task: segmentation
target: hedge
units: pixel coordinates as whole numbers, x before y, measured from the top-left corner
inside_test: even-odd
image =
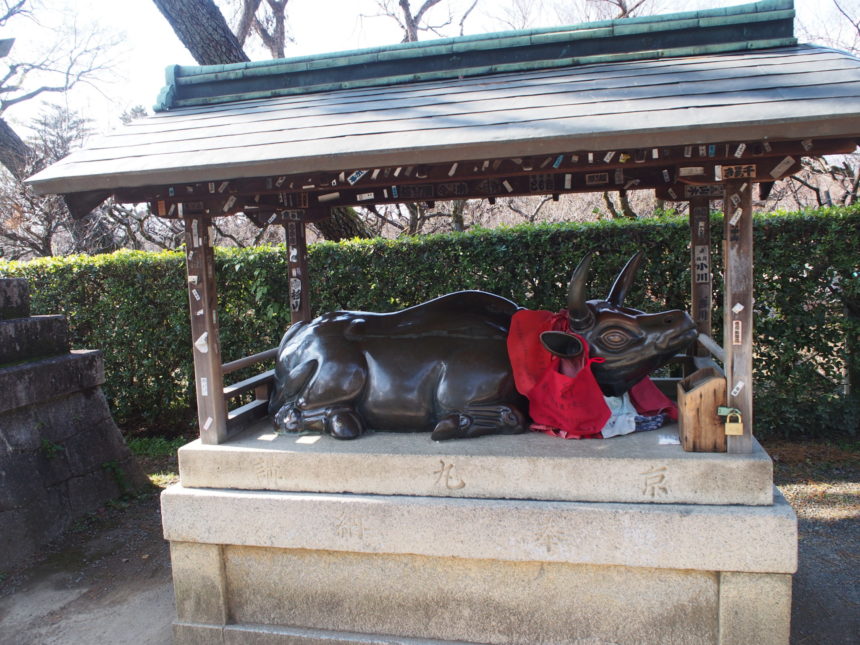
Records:
[[[679,217],[646,220],[540,225],[411,238],[314,244],[309,248],[312,305],[315,313],[342,308],[389,312],[459,289],[482,289],[503,295],[528,308],[562,308],[570,271],[589,248],[599,251],[593,264],[590,298],[604,297],[620,267],[637,249],[645,249],[647,259],[626,302],[641,309],[689,308],[689,237],[687,221]],[[756,312],[756,435],[796,437],[858,432],[858,397],[846,396],[846,374],[858,384],[858,338],[860,334],[860,276],[858,244],[860,237],[860,207],[755,216]],[[108,379],[105,389],[119,423],[130,432],[144,427],[152,434],[174,434],[194,423],[191,350],[182,253],[121,251],[108,255],[47,258],[26,263],[0,262],[0,274],[30,279],[35,313],[64,313],[69,319],[74,346],[103,349]],[[287,271],[283,246],[216,250],[223,358],[230,360],[275,346],[288,324]],[[716,213],[711,219],[716,294],[720,293],[722,218]],[[715,302],[716,337],[720,339],[721,302]]]

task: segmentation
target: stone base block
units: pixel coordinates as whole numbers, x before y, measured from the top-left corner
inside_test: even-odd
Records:
[[[368,634],[289,628],[281,628],[268,626],[228,625],[221,627],[199,624],[176,622],[174,626],[174,643],[178,645],[470,645],[464,642],[440,641],[435,639],[398,637],[389,635],[379,636]],[[589,640],[580,645],[600,645],[597,641]]]
[[[564,440],[537,433],[434,443],[427,433],[374,433],[346,443],[327,436],[275,436],[268,420],[263,420],[238,437],[220,445],[203,445],[198,439],[179,450],[181,482],[185,487],[337,493],[344,492],[385,495],[406,495],[465,498],[487,498],[663,504],[768,505],[772,503],[772,461],[754,439],[754,452],[745,455],[683,452],[678,440],[677,426],[605,440]]]
[[[779,493],[773,507],[609,504],[513,500],[453,499],[425,497],[261,492],[185,488],[177,484],[161,494],[165,536],[169,541],[384,554],[403,554],[526,562],[531,561],[721,571],[794,573],[797,563],[796,515]]]
[[[30,304],[29,285],[27,280],[22,278],[2,278],[0,281],[0,320],[20,318],[29,316],[30,308]]]
[[[58,398],[66,395],[102,385],[104,381],[104,368],[102,354],[97,350],[74,350],[70,354],[0,368],[0,391],[3,395],[0,399],[0,413]]]
[[[76,518],[97,509],[118,496],[140,490],[150,483],[126,445],[119,430],[113,422],[105,397],[99,388],[91,388],[0,414],[0,571],[15,565],[68,528]],[[50,382],[50,374],[44,378]]]
[[[186,489],[175,485],[161,496],[166,538],[171,541],[177,604],[176,643],[291,643],[443,643],[613,645],[787,645],[791,576],[796,566],[796,517],[779,494],[773,507],[611,504]]]
[[[0,320],[0,366],[25,360],[32,360],[42,357],[69,353],[68,325],[65,317],[60,315],[45,315],[9,320]]]

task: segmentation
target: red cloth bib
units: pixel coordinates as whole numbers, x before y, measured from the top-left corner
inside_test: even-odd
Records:
[[[603,360],[590,358],[588,344],[582,336],[574,334],[583,343],[584,352],[574,359],[566,359],[565,372],[573,376],[562,374],[560,368],[561,359],[547,351],[540,342],[540,334],[545,331],[560,331],[569,333],[567,310],[555,314],[542,310],[519,310],[512,318],[507,344],[517,390],[529,399],[530,415],[534,421],[552,434],[569,438],[600,437],[600,432],[611,415],[591,368],[591,364]],[[631,402],[640,414],[649,415],[665,412],[673,419],[677,419],[677,409],[673,402],[663,395],[649,379],[645,378],[630,389]]]

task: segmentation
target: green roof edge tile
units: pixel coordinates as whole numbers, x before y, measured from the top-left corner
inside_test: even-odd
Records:
[[[213,66],[168,66],[165,83],[154,109],[158,112],[190,106],[221,104],[268,97],[456,78],[597,63],[744,51],[797,44],[793,32],[794,0],[761,0],[753,3],[722,8],[518,31],[500,32],[282,59]]]

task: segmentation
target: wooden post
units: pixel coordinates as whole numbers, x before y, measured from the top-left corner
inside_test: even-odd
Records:
[[[307,272],[307,256],[305,222],[291,219],[285,223],[288,261],[288,267],[290,279],[289,295],[291,315],[291,324],[300,321],[309,321],[311,317],[309,295],[309,282]]]
[[[205,444],[218,444],[227,440],[227,418],[226,405],[223,394],[223,379],[219,330],[217,318],[217,296],[214,269],[214,251],[210,244],[208,221],[202,217],[190,217],[185,219],[187,281],[189,296],[198,417],[201,440]]]
[[[712,337],[712,275],[710,221],[710,199],[706,197],[694,197],[689,200],[691,239],[691,304],[692,314],[699,333]],[[701,356],[708,356],[709,352],[697,344],[694,355]]]
[[[743,426],[743,435],[727,436],[727,453],[752,453],[753,404],[752,360],[753,346],[753,250],[752,195],[754,185],[751,179],[734,179],[726,182],[724,205],[725,216],[724,229],[724,347],[726,354],[725,369],[728,393],[728,405],[741,411]]]

